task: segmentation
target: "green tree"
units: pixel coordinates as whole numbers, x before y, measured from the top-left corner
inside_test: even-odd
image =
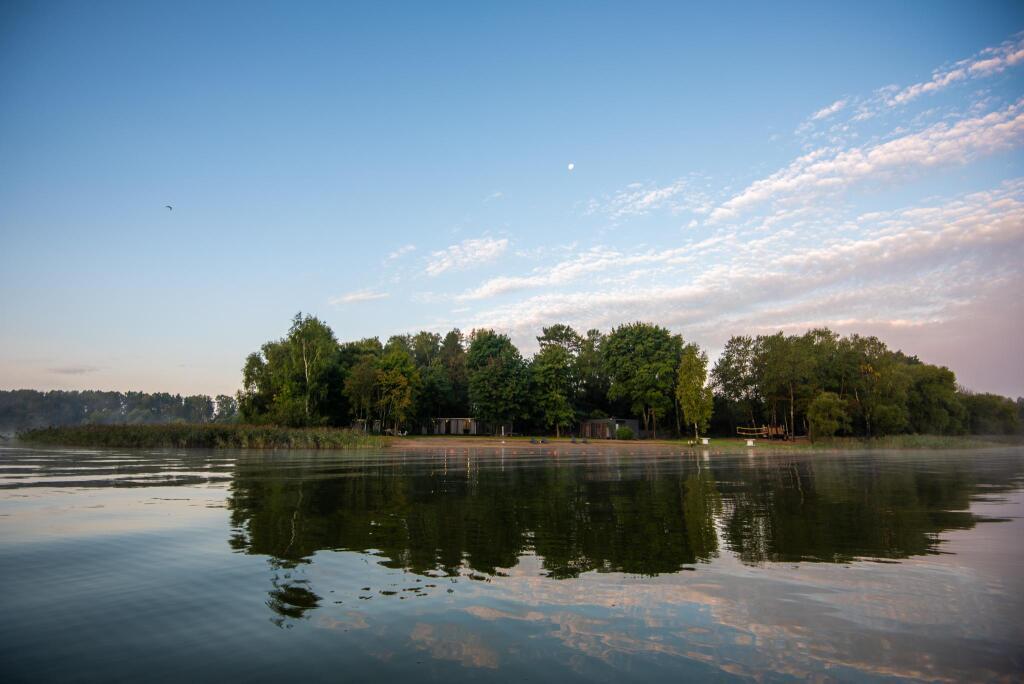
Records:
[[[296,426],[339,423],[345,417],[338,412],[342,395],[343,377],[339,367],[339,347],[331,329],[317,318],[299,313],[294,318],[287,336],[281,340],[264,344],[260,352],[249,355],[243,370],[243,386],[239,399],[240,407],[245,418],[254,422],[268,422]]]
[[[694,344],[685,344],[682,350],[676,381],[676,398],[686,424],[693,427],[695,440],[699,437],[699,432],[708,428],[713,410],[713,393],[707,382],[707,371],[708,361],[707,354]]]
[[[563,324],[556,324],[554,325],[542,328],[542,335],[538,336],[537,340],[542,350],[550,346],[557,346],[562,348],[573,358],[579,355],[583,344],[583,338],[570,326]]]
[[[377,363],[376,382],[378,388],[377,401],[382,425],[393,424],[395,433],[399,433],[402,423],[410,416],[420,384],[420,376],[411,356],[400,347],[395,347],[392,351],[386,352]]]
[[[207,423],[212,421],[214,417],[214,404],[210,397],[206,395],[193,395],[185,397],[182,402],[182,417],[186,422],[195,423]]]
[[[520,353],[508,337],[490,330],[475,330],[471,336],[466,358],[470,404],[477,418],[493,426],[499,423],[515,421],[522,418],[525,412],[528,387],[527,367]]]
[[[573,400],[575,393],[575,386],[573,374],[573,358],[566,347],[556,344],[542,345],[541,349],[534,357],[530,366],[532,405],[546,428],[555,428],[556,436],[560,436],[561,427],[570,425],[574,419]]]
[[[905,369],[881,341],[874,337],[864,337],[853,335],[848,338],[858,364],[857,373],[851,382],[854,400],[864,424],[864,432],[868,437],[903,432],[908,424],[907,395],[910,379]]]
[[[923,434],[957,434],[966,431],[967,413],[957,393],[956,379],[954,373],[947,368],[918,363],[906,367],[910,380],[907,396],[907,410],[911,429],[915,432]]]
[[[1006,397],[988,393],[974,393],[964,389],[960,393],[961,400],[966,409],[971,434],[1012,434],[1018,431],[1019,427],[1017,407],[1014,401]]]
[[[344,392],[357,417],[368,421],[376,405],[377,387],[377,362],[374,356],[366,356],[357,362],[350,370],[344,384]]]
[[[450,416],[468,416],[470,412],[469,404],[468,373],[466,362],[466,354],[463,335],[459,329],[454,329],[447,333],[441,342],[438,354],[438,361],[445,371],[450,389],[439,401],[440,406],[439,415]]]
[[[576,409],[580,418],[611,414],[611,409],[608,402],[608,395],[610,385],[602,355],[604,337],[599,330],[591,329],[580,340],[580,348],[575,360],[575,374],[578,385],[576,400]]]
[[[756,363],[759,369],[759,382],[762,394],[768,399],[772,408],[772,424],[778,420],[778,405],[783,403],[788,409],[787,431],[791,434],[796,434],[796,424],[797,402],[802,395],[812,371],[813,363],[806,339],[796,336],[786,336],[782,332],[769,336],[761,336],[757,338],[758,355]]]
[[[673,407],[675,377],[682,346],[682,338],[659,326],[638,322],[617,327],[605,338],[602,345],[604,365],[610,384],[608,397],[613,401],[620,400],[627,401],[633,413],[641,417],[645,429],[650,429],[656,437],[657,417],[666,415]]]
[[[838,430],[848,431],[851,425],[849,416],[847,412],[845,403],[834,392],[820,392],[808,407],[809,434],[811,441],[823,438],[829,438],[835,435]]]
[[[754,338],[747,336],[733,336],[727,342],[712,371],[712,383],[718,393],[729,403],[730,409],[748,421],[751,426],[756,425],[755,410],[758,404],[758,380],[755,366],[756,348]]]
[[[236,422],[238,415],[238,407],[236,399],[230,395],[217,395],[215,400],[216,410],[214,421],[218,423],[227,423]]]

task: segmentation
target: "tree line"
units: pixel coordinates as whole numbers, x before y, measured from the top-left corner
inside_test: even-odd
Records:
[[[44,427],[62,427],[92,424],[102,425],[131,424],[137,425],[175,423],[219,423],[232,422],[237,419],[237,405],[235,397],[222,395],[212,398],[206,395],[183,396],[178,394],[104,391],[72,391],[0,390],[0,429],[15,431]]]
[[[330,328],[316,317],[298,314],[284,338],[268,342],[245,360],[242,388],[235,397],[136,392],[0,390],[0,430],[102,424],[221,423],[238,421],[294,427],[359,425],[383,430],[419,432],[440,417],[474,417],[489,427],[512,423],[519,432],[563,434],[591,417],[637,417],[646,435],[736,434],[737,426],[780,426],[789,434],[827,437],[832,435],[877,436],[906,433],[937,434],[1013,434],[1024,424],[1024,400],[971,392],[959,386],[952,371],[889,348],[877,337],[842,336],[823,328],[796,335],[733,336],[712,368],[703,349],[660,326],[644,323],[623,324],[606,333],[594,329],[581,333],[562,323],[542,328],[537,352],[527,360],[505,334],[480,329],[465,335],[457,328],[444,335],[430,332],[339,342]]]
[[[662,326],[640,322],[621,325],[604,334],[596,329],[580,333],[564,323],[542,328],[536,353],[527,360],[507,336],[485,328],[466,335],[456,328],[443,336],[432,332],[341,342],[324,322],[313,316],[297,314],[285,338],[266,343],[246,359],[238,404],[242,421],[297,426],[348,426],[354,423],[398,432],[428,430],[434,417],[473,417],[490,426],[513,423],[517,431],[561,433],[590,418],[635,416],[647,435],[734,434],[737,426],[781,426],[787,434],[820,437],[836,435],[876,436],[906,433],[950,434],[1012,434],[1020,429],[1024,400],[971,392],[958,386],[953,371],[888,348],[880,339],[853,334],[845,337],[823,328],[796,335],[735,336],[729,340],[719,360],[709,369],[707,353]]]

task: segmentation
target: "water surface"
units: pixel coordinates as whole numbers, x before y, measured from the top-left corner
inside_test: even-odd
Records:
[[[5,680],[177,681],[323,679],[357,681],[395,678],[554,681],[678,680],[684,678],[853,681],[904,678],[927,680],[1018,680],[1024,670],[1024,450],[743,454],[634,448],[615,450],[461,449],[409,452],[89,451],[0,447],[0,668]]]

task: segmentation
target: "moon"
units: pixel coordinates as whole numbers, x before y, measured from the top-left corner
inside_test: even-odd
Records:
[[[576,165],[572,162],[569,162],[567,167],[569,172],[571,172],[574,170],[575,166]]]

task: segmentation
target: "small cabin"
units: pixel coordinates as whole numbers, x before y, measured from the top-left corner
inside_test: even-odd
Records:
[[[580,436],[584,438],[593,439],[614,439],[618,429],[624,427],[628,428],[633,431],[634,436],[640,437],[639,421],[635,419],[613,418],[592,419],[583,421],[580,426]]]
[[[436,418],[432,419],[432,424],[433,434],[442,435],[473,435],[482,434],[479,423],[475,418],[461,417],[452,417],[450,418]]]
[[[512,435],[512,422],[492,424],[469,417],[443,417],[431,419],[430,429],[432,430],[431,434],[440,435]]]

